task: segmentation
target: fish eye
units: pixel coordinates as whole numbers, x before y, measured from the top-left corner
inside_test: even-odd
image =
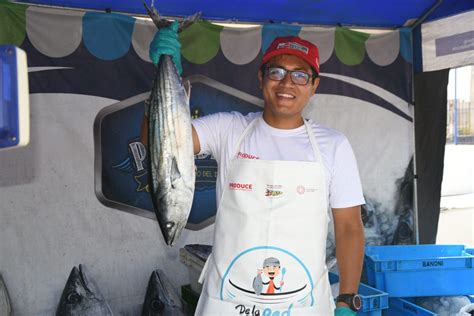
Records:
[[[163,310],[163,303],[158,299],[152,299],[149,305],[150,309],[153,311],[159,311]]]
[[[79,303],[81,300],[81,296],[76,292],[72,292],[67,295],[67,299],[68,303],[75,304]]]
[[[174,222],[167,222],[166,224],[166,228],[169,230],[173,228],[174,226]]]

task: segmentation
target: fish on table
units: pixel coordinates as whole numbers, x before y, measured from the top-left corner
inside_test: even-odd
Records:
[[[162,270],[158,269],[153,271],[150,277],[142,310],[142,316],[184,316],[183,308],[180,297],[178,295],[175,291],[172,285]]]
[[[195,185],[195,170],[189,97],[170,55],[162,55],[158,63],[155,77],[150,95],[146,102],[148,109],[148,149],[151,195],[157,219],[167,245],[173,245],[179,237],[187,222],[192,205]],[[169,25],[170,22],[160,18],[155,9],[150,9],[144,4],[157,27]],[[189,19],[181,25],[189,25]]]
[[[7,316],[11,315],[12,309],[11,311],[11,306],[9,297],[6,285],[1,274],[0,275],[0,315],[3,316]]]
[[[189,244],[184,246],[184,249],[191,254],[197,257],[204,262],[207,260],[212,251],[212,247],[211,245],[199,244]]]
[[[73,267],[62,293],[56,312],[56,316],[85,316],[112,316],[113,314],[110,307],[93,281],[86,276],[86,272],[83,265],[79,265],[79,267]]]

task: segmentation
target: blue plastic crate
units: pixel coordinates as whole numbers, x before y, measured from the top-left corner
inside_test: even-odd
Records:
[[[365,252],[364,267],[369,285],[388,293],[390,297],[450,296],[459,295],[470,295],[474,292],[474,255],[467,252],[464,245],[405,245],[401,246],[367,246]]]
[[[389,303],[390,307],[384,311],[384,316],[408,316],[412,315],[421,316],[436,316],[437,314],[430,311],[416,304],[405,299],[399,298],[390,298]]]
[[[361,283],[358,290],[358,294],[361,296],[362,302],[362,309],[356,314],[359,316],[378,316],[382,315],[382,310],[387,309],[389,305],[388,302],[388,294],[367,285]],[[329,280],[331,284],[339,282],[339,278],[337,274],[329,273]]]

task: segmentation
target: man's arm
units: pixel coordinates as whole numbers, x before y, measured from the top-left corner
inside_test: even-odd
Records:
[[[141,127],[140,140],[143,144],[147,146],[148,144],[148,119],[146,115],[144,115],[143,118]],[[199,139],[196,131],[193,125],[192,127],[192,131],[193,145],[194,153],[195,155],[199,153],[201,149]]]
[[[334,222],[336,246],[336,255],[340,280],[339,289],[339,293],[357,293],[359,285],[362,270],[364,254],[364,230],[361,215],[361,206],[344,208],[332,208]],[[348,306],[347,304],[340,302],[336,306]]]
[[[199,138],[197,133],[193,125],[192,127],[192,133],[193,143],[194,153],[195,155],[199,153],[200,153],[201,150]]]

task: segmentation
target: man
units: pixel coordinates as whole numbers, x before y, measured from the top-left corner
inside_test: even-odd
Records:
[[[315,45],[298,37],[281,37],[274,40],[264,54],[258,76],[264,100],[264,113],[251,113],[245,116],[237,112],[213,114],[193,121],[194,152],[212,154],[218,162],[217,196],[218,204],[212,254],[205,267],[202,276],[205,281],[196,312],[197,315],[228,315],[248,313],[264,315],[333,315],[334,304],[329,285],[325,263],[327,230],[330,217],[327,210],[331,206],[334,222],[337,260],[340,277],[340,294],[335,311],[336,316],[354,315],[360,306],[357,293],[363,261],[364,237],[359,207],[364,203],[356,162],[350,145],[343,134],[302,118],[302,112],[319,85],[319,52]],[[277,257],[285,261],[288,277],[285,287],[292,295],[273,302],[269,296],[252,297],[249,293],[255,293],[243,287],[251,272],[245,267],[269,257]],[[150,57],[155,64],[161,54],[172,55],[175,63],[180,64],[180,46],[176,33],[168,30],[177,28],[175,23],[171,28],[160,31],[150,45]]]

